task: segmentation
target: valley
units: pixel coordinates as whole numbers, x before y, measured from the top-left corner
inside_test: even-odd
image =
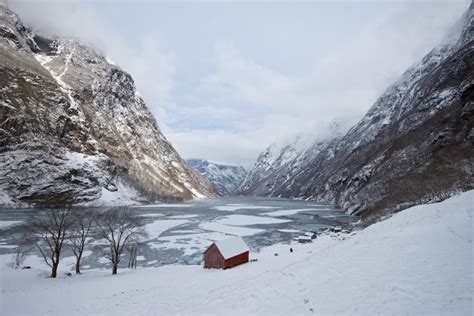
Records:
[[[0,0],[0,315],[473,315],[474,113],[474,1],[419,1],[322,3],[318,2],[152,2],[49,1]]]

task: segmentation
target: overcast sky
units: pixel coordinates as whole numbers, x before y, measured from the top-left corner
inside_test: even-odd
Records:
[[[312,137],[327,137],[327,126],[335,121],[352,122],[363,115],[387,86],[394,82],[407,68],[438,44],[470,4],[470,0],[420,1],[234,2],[76,1],[9,0],[9,6],[18,13],[25,23],[43,32],[75,37],[97,48],[134,77],[138,89],[155,116],[163,132],[184,158],[202,158],[250,167],[260,152],[273,142],[284,142],[301,132]]]

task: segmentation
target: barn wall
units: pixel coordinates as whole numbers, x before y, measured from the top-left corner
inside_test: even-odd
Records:
[[[224,261],[224,259],[220,252],[215,244],[213,244],[206,252],[204,255],[204,268],[225,268]]]
[[[246,252],[241,254],[230,258],[224,261],[224,268],[230,268],[240,264],[245,263],[249,261],[249,253],[248,251]]]

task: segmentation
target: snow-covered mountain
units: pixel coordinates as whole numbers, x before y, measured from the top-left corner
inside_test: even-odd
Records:
[[[190,168],[161,133],[153,116],[136,90],[132,77],[115,65],[109,63],[103,55],[91,48],[69,39],[44,37],[26,28],[15,14],[4,6],[0,6],[0,82],[0,198],[4,203],[53,204],[88,202],[127,204],[139,199],[143,201],[188,199],[213,195],[214,191],[203,178]]]
[[[445,199],[454,191],[464,191],[473,188],[474,162],[474,71],[473,67],[474,53],[474,8],[473,3],[454,29],[447,40],[427,54],[423,59],[405,72],[402,77],[384,92],[364,117],[342,137],[335,135],[331,140],[315,142],[305,149],[295,152],[290,145],[276,151],[271,147],[260,156],[241,187],[243,194],[304,198],[336,203],[351,212],[367,217],[396,211],[421,202]]]
[[[308,172],[311,163],[315,161],[325,161],[331,158],[334,154],[334,148],[341,136],[343,131],[347,130],[343,124],[333,123],[330,127],[330,134],[332,135],[330,140],[321,140],[317,139],[312,142],[302,141],[301,136],[295,137],[291,143],[281,145],[273,144],[260,154],[255,164],[249,172],[239,188],[239,192],[245,194],[261,196],[267,196],[286,197],[288,192],[300,190],[301,186],[306,184],[299,183],[298,179]]]
[[[240,166],[226,164],[222,164],[199,159],[188,159],[187,164],[208,180],[214,189],[221,195],[229,195],[236,192],[247,174],[246,170]]]

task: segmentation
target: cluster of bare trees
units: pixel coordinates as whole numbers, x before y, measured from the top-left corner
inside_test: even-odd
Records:
[[[62,251],[66,248],[70,249],[76,258],[75,269],[76,273],[80,274],[81,261],[84,251],[89,242],[94,238],[100,238],[106,241],[109,249],[104,256],[112,262],[112,274],[117,274],[118,267],[125,248],[136,248],[136,244],[146,236],[141,218],[129,209],[125,208],[115,208],[102,211],[91,208],[67,208],[54,208],[38,212],[30,217],[28,221],[29,231],[25,242],[36,247],[39,251],[47,265],[51,268],[51,279],[56,277]]]

